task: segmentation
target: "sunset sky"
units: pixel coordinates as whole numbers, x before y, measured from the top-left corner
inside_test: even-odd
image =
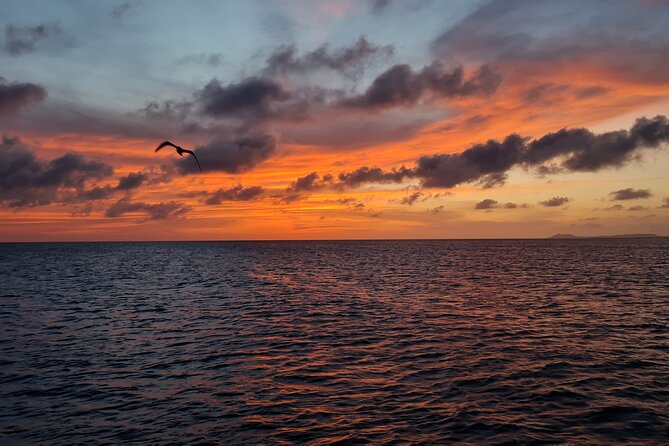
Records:
[[[658,0],[583,1],[489,0],[413,0],[153,1],[24,0],[0,2],[0,232],[0,241],[450,238],[546,237],[558,232],[585,235],[648,233],[669,235],[669,2]],[[153,150],[165,139],[195,151],[204,171],[200,172],[191,156],[180,158],[173,149]]]

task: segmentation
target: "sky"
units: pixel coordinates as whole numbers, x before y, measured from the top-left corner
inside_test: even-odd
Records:
[[[669,2],[661,0],[424,0],[130,1],[29,0],[0,3],[0,241],[217,240],[296,239],[490,238],[546,237],[559,232],[585,236],[636,233],[669,234]],[[169,147],[153,152],[164,139],[195,152],[202,167]]]

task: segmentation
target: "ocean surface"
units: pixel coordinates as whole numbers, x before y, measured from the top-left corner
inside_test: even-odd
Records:
[[[0,444],[448,444],[460,442],[467,444],[667,444],[669,437],[669,238],[545,240],[130,243],[0,244]]]

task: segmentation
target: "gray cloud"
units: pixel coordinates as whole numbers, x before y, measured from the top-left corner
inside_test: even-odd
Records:
[[[204,171],[222,171],[228,173],[240,173],[248,171],[271,156],[275,152],[276,142],[273,136],[259,132],[237,136],[228,136],[213,140],[206,145],[197,147],[195,151]],[[199,172],[196,163],[188,157],[176,161],[177,169],[183,174]]]
[[[418,191],[417,191],[401,199],[399,203],[403,205],[413,206],[413,204],[422,198],[424,201],[427,197],[422,192]]]
[[[592,63],[609,67],[611,73],[641,81],[666,82],[665,72],[669,64],[666,54],[669,47],[669,37],[664,31],[667,26],[665,10],[666,6],[649,2],[612,2],[604,0],[592,0],[586,3],[576,0],[554,2],[547,0],[494,0],[485,3],[471,14],[436,38],[430,47],[436,56],[497,63],[522,64],[524,70],[532,70],[534,65],[543,70],[549,64]]]
[[[498,186],[504,183],[507,171],[517,166],[535,169],[544,175],[567,171],[596,171],[611,167],[620,167],[632,160],[639,158],[641,149],[656,149],[669,141],[669,120],[663,116],[657,116],[651,119],[639,117],[631,129],[595,134],[586,129],[563,129],[532,141],[515,134],[509,135],[501,142],[493,140],[478,144],[458,153],[439,154],[420,157],[413,168],[402,167],[388,171],[375,167],[362,167],[354,171],[339,174],[339,187],[356,187],[364,183],[397,183],[413,178],[421,180],[423,187],[438,187],[449,188],[465,183],[476,183],[484,187]],[[559,167],[545,164],[556,159],[563,159]]]
[[[12,207],[35,206],[61,201],[69,194],[84,190],[88,182],[106,178],[114,174],[111,166],[105,163],[87,160],[81,155],[74,153],[69,153],[49,161],[38,159],[33,152],[18,139],[5,136],[0,144],[0,203],[5,206]]]
[[[163,220],[182,216],[193,209],[181,202],[172,201],[153,204],[142,202],[132,202],[129,197],[124,197],[109,207],[105,213],[105,217],[115,218],[122,217],[125,213],[142,212],[151,220]]]
[[[486,96],[495,92],[501,81],[501,75],[489,66],[483,65],[466,80],[464,70],[460,65],[448,72],[440,62],[436,61],[416,73],[409,65],[395,65],[378,76],[364,93],[356,96],[340,99],[340,106],[369,109],[376,109],[415,105],[420,100],[431,97],[442,98],[451,98],[471,96]]]
[[[491,199],[485,199],[480,202],[476,203],[474,208],[481,210],[481,209],[486,210],[497,208],[514,209],[523,208],[527,208],[529,207],[526,203],[520,204],[509,202],[502,204],[495,200]]]
[[[259,199],[264,194],[264,190],[262,187],[258,186],[243,187],[241,184],[227,189],[222,188],[212,193],[209,197],[204,200],[204,203],[210,205],[217,205],[227,201],[251,201]]]
[[[275,120],[298,121],[306,119],[311,103],[319,101],[317,91],[306,89],[298,91],[289,91],[276,81],[268,78],[258,77],[248,77],[238,83],[229,84],[224,86],[216,79],[209,82],[203,89],[196,93],[196,97],[205,116],[217,118],[230,118],[251,123],[255,123],[270,119]]]
[[[149,175],[144,172],[136,172],[134,173],[130,173],[126,176],[120,178],[118,184],[116,188],[117,190],[126,191],[138,188],[143,184],[149,180]]]
[[[16,56],[32,52],[40,45],[50,43],[60,46],[68,46],[71,44],[70,40],[59,23],[55,22],[45,23],[34,26],[24,26],[6,25],[5,30],[5,36],[3,44],[3,48],[9,55]]]
[[[478,210],[485,210],[492,209],[498,207],[499,203],[495,200],[491,199],[485,199],[475,204],[474,208]]]
[[[295,45],[283,46],[274,51],[268,58],[263,73],[270,76],[294,73],[301,74],[322,69],[332,70],[350,77],[356,77],[360,75],[366,65],[375,61],[392,56],[394,52],[393,46],[378,46],[371,43],[362,35],[352,46],[331,50],[327,45],[323,45],[312,51],[308,52],[301,56],[297,56],[297,49]]]
[[[652,193],[647,189],[637,189],[628,188],[619,190],[610,193],[611,199],[615,201],[637,199],[641,199],[648,198],[652,197]]]
[[[557,196],[547,200],[539,202],[539,204],[545,207],[558,207],[568,203],[572,200],[571,199],[567,197],[561,197]]]
[[[398,169],[393,169],[389,171],[384,171],[376,166],[371,168],[366,166],[357,169],[351,172],[341,173],[338,176],[338,181],[337,186],[342,187],[357,187],[364,183],[398,183],[406,178],[410,178],[414,176],[414,171],[403,166]]]
[[[501,142],[490,140],[485,143],[475,145],[461,153],[426,156],[419,158],[415,170],[415,175],[423,179],[424,187],[453,187],[462,183],[478,181],[482,181],[490,186],[499,184],[503,179],[502,175],[515,165],[522,161],[525,140],[517,135],[513,134],[508,136]]]
[[[42,102],[47,97],[47,93],[45,88],[39,85],[28,83],[8,82],[4,77],[0,76],[0,114],[5,114],[14,113],[20,109],[32,103]]]

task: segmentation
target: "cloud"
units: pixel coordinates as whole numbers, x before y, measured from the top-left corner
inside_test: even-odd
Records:
[[[113,168],[106,163],[91,161],[76,153],[69,153],[49,161],[38,159],[33,152],[18,139],[5,136],[0,144],[0,202],[3,206],[16,207],[43,205],[61,201],[73,193],[85,190],[87,183],[93,181],[107,178],[113,174]]]
[[[612,196],[611,200],[618,201],[622,200],[643,199],[652,197],[652,193],[647,189],[637,189],[627,188],[611,192],[609,195]]]
[[[356,198],[352,197],[345,197],[340,199],[332,200],[328,200],[328,202],[334,203],[339,205],[344,206],[352,210],[364,210],[365,204],[360,201]]]
[[[639,211],[648,210],[648,207],[642,206],[636,205],[638,206],[632,206],[628,208],[628,211]]]
[[[338,181],[337,186],[342,187],[357,187],[364,183],[398,183],[407,178],[413,176],[413,171],[403,166],[398,169],[393,169],[387,172],[377,167],[368,167],[364,166],[351,172],[341,173],[338,176]]]
[[[586,3],[576,0],[566,0],[559,2],[524,0],[493,0],[484,4],[458,23],[445,31],[432,42],[431,49],[434,56],[462,60],[491,62],[508,66],[522,66],[522,75],[556,67],[570,67],[578,64],[604,67],[608,77],[622,77],[639,81],[656,82],[667,82],[664,73],[669,65],[665,56],[669,46],[669,36],[664,32],[666,25],[665,5],[645,5],[640,2],[611,2],[604,0],[593,0]]]
[[[558,207],[568,203],[572,200],[571,199],[567,197],[563,197],[557,196],[547,200],[539,202],[539,204],[545,207]]]
[[[445,206],[444,205],[440,205],[433,208],[427,209],[426,212],[433,214],[437,214],[444,210]]]
[[[274,153],[276,146],[275,137],[261,132],[255,132],[244,135],[234,136],[225,136],[214,140],[206,145],[197,147],[195,151],[204,172],[221,171],[228,173],[241,173],[246,172],[267,159]],[[195,173],[199,172],[196,163],[188,156],[175,162],[181,174]]]
[[[661,206],[663,208],[669,208],[669,197],[665,197]]]
[[[551,174],[567,171],[596,171],[611,167],[620,167],[631,161],[639,158],[641,149],[656,149],[669,141],[669,120],[664,116],[657,116],[651,119],[639,117],[629,131],[624,130],[595,134],[586,129],[563,129],[531,141],[516,134],[509,135],[502,141],[490,140],[484,143],[474,145],[462,152],[430,155],[418,158],[414,167],[410,168],[403,166],[386,171],[377,167],[361,167],[354,171],[339,174],[339,187],[356,187],[364,183],[399,183],[407,179],[419,179],[424,187],[437,187],[450,188],[465,183],[476,183],[485,188],[502,185],[505,181],[507,172],[514,167],[533,169],[542,174]],[[559,165],[545,163],[561,161]]]
[[[259,199],[264,194],[264,190],[262,187],[258,186],[243,187],[241,184],[227,189],[222,188],[212,193],[209,197],[204,200],[204,203],[210,205],[217,205],[227,201],[250,201]]]
[[[530,206],[526,203],[520,204],[511,202],[507,202],[503,204],[495,200],[491,199],[485,199],[480,202],[476,203],[474,208],[478,210],[488,210],[496,208],[515,209],[523,208],[527,208]]]
[[[136,173],[131,173],[124,177],[121,177],[118,184],[116,188],[117,190],[126,191],[138,188],[143,184],[148,181],[149,177],[148,173],[142,172],[134,172]]]
[[[501,184],[505,178],[504,173],[515,165],[522,161],[525,140],[516,134],[508,135],[502,142],[490,140],[482,144],[477,144],[460,153],[450,154],[442,154],[420,157],[417,161],[414,176],[421,178],[425,187],[443,187],[450,188],[462,183],[482,181],[483,185],[488,187]]]
[[[485,210],[492,209],[498,207],[498,203],[496,200],[490,199],[485,199],[480,202],[476,203],[474,208],[478,210]]]
[[[0,114],[8,114],[17,112],[20,109],[30,104],[43,101],[47,96],[47,92],[45,88],[36,84],[28,83],[8,82],[4,77],[0,76]]]
[[[203,115],[215,118],[226,118],[255,123],[271,119],[275,120],[298,121],[306,119],[311,102],[318,101],[309,94],[314,90],[305,90],[297,92],[287,90],[277,81],[267,78],[253,76],[244,79],[238,83],[223,85],[215,78],[202,89],[195,94]]]
[[[621,204],[617,204],[603,209],[606,211],[619,211],[624,209],[624,206],[620,205]]]
[[[416,73],[409,65],[404,64],[393,66],[377,77],[363,94],[341,99],[339,104],[344,107],[368,109],[378,109],[402,106],[412,106],[424,99],[435,98],[453,98],[471,96],[486,96],[495,92],[501,81],[501,75],[488,65],[483,65],[466,79],[462,65],[448,72],[440,62],[436,61]]]
[[[172,201],[153,204],[142,202],[132,202],[129,197],[123,197],[106,210],[105,217],[116,218],[121,217],[127,213],[140,212],[144,212],[149,220],[163,220],[182,216],[193,209],[181,202]]]
[[[424,200],[430,197],[418,191],[415,192],[403,198],[398,202],[403,205],[413,206],[413,204],[422,198]]]
[[[274,51],[268,58],[263,73],[268,76],[291,74],[302,74],[317,70],[328,69],[342,74],[349,77],[357,77],[361,75],[366,65],[380,59],[392,56],[394,52],[393,46],[378,46],[371,43],[362,35],[353,45],[332,50],[327,45],[323,45],[312,51],[308,52],[301,56],[297,56],[297,49],[295,45],[282,46]]]
[[[112,8],[111,15],[113,19],[120,21],[132,11],[136,9],[141,4],[141,0],[139,1],[134,1],[128,0],[118,4]]]
[[[44,23],[34,26],[24,26],[6,25],[3,50],[12,56],[16,56],[35,51],[37,47],[43,44],[51,43],[52,45],[69,46],[71,43],[60,24],[55,21],[50,23]]]

